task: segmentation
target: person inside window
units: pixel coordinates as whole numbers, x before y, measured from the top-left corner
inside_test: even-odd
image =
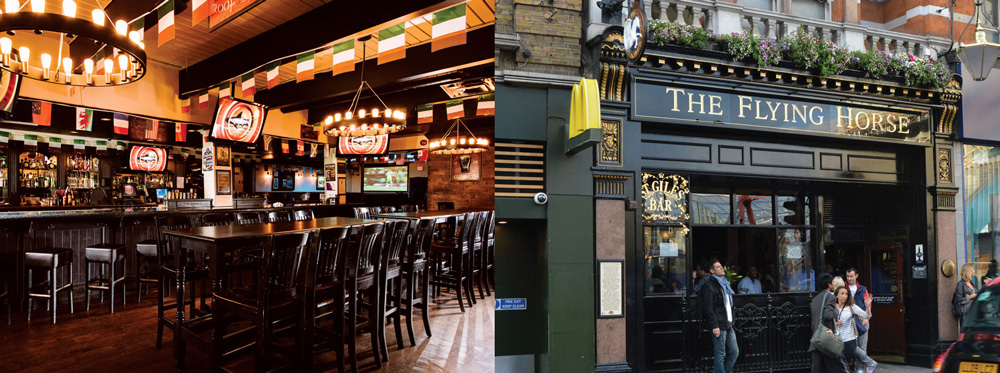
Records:
[[[737,294],[762,294],[762,284],[758,277],[758,273],[755,266],[749,266],[743,278],[737,285]]]

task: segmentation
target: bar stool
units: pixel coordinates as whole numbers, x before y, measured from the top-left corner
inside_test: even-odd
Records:
[[[45,298],[52,313],[52,323],[56,324],[57,297],[60,291],[69,290],[69,298],[70,312],[74,314],[73,301],[73,283],[72,279],[73,269],[73,250],[68,248],[48,247],[37,247],[37,224],[33,222],[30,228],[32,239],[32,245],[36,247],[29,251],[25,251],[25,266],[27,270],[28,321],[30,321],[34,298]],[[32,275],[34,269],[42,269],[46,271],[46,281],[38,284],[32,284]],[[61,286],[58,285],[58,272],[64,268],[68,268],[67,282]]]
[[[447,238],[434,242],[431,247],[435,275],[430,284],[437,287],[439,292],[441,287],[456,290],[458,300],[461,311],[465,313],[465,306],[462,297],[463,288],[465,288],[466,297],[470,307],[474,305],[475,301],[472,295],[471,272],[471,260],[473,239],[472,234],[478,221],[478,213],[466,213],[464,219],[460,233],[456,239]],[[450,257],[448,261],[448,268],[444,266],[442,255]]]
[[[407,327],[411,345],[416,346],[413,325],[413,312],[415,308],[421,310],[426,336],[431,337],[428,308],[429,300],[429,268],[427,264],[427,254],[432,238],[432,233],[435,223],[435,219],[421,219],[417,224],[409,247],[402,257],[402,273],[403,281],[397,282],[397,288],[396,293],[399,297],[400,310],[401,314],[406,316]]]
[[[287,222],[292,221],[292,218],[288,212],[289,211],[272,211],[268,213],[267,222],[271,223],[280,222]]]
[[[314,219],[313,211],[309,210],[295,210],[294,213],[293,220],[298,221],[310,220]]]
[[[234,218],[237,224],[261,224],[264,220],[259,212],[236,212]]]
[[[370,208],[362,207],[356,207],[352,209],[355,211],[354,212],[354,216],[355,218],[364,219],[370,219],[371,217],[371,213],[369,209]]]
[[[399,350],[403,349],[403,343],[401,323],[401,307],[399,294],[396,290],[401,288],[393,285],[397,282],[402,281],[401,274],[401,261],[403,245],[409,241],[408,233],[409,221],[400,220],[386,223],[385,238],[385,244],[383,245],[379,268],[378,291],[379,296],[377,308],[381,315],[377,320],[379,338],[383,361],[388,361],[387,340],[385,334],[385,318],[392,318],[394,322],[397,345]]]
[[[127,304],[125,277],[125,253],[126,248],[125,244],[101,243],[85,247],[86,310],[90,311],[91,290],[101,291],[101,298],[103,303],[103,292],[107,290],[110,294],[110,312],[114,312],[115,287],[121,282],[123,304]],[[91,264],[99,264],[101,277],[91,279]]]
[[[11,325],[10,291],[8,282],[8,278],[3,278],[1,283],[3,288],[0,288],[0,299],[3,299],[6,307],[8,325]],[[14,255],[10,254],[0,255],[0,263],[15,263],[14,259]],[[1,273],[14,273],[12,267],[10,272],[4,271]]]
[[[141,302],[142,287],[145,282],[148,293],[149,283],[158,283],[158,278],[155,274],[157,270],[155,266],[157,262],[157,244],[155,239],[139,241],[136,245],[137,256],[135,262],[135,267],[137,290],[137,302]],[[153,277],[147,277],[150,272],[154,273]],[[150,268],[154,268],[151,272]]]
[[[233,221],[228,213],[212,213],[208,214],[201,215],[202,226],[215,226],[232,225]]]

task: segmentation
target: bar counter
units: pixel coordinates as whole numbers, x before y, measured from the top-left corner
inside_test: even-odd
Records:
[[[9,280],[13,299],[24,299],[25,281],[24,253],[34,247],[53,247],[70,248],[74,250],[74,295],[78,300],[84,296],[84,253],[87,246],[103,242],[122,243],[126,244],[126,276],[132,278],[136,277],[138,255],[134,246],[140,241],[156,239],[155,218],[161,216],[188,215],[196,226],[201,224],[201,215],[211,213],[257,212],[311,210],[316,218],[338,216],[353,217],[352,205],[318,205],[254,208],[215,207],[208,209],[170,209],[157,205],[117,205],[113,206],[42,206],[0,207],[0,257],[10,258],[0,262],[0,277]],[[129,279],[126,286],[131,290],[136,286],[134,279]]]

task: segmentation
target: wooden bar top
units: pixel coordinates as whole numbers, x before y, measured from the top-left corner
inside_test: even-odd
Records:
[[[339,217],[329,217],[300,221],[269,223],[198,227],[179,230],[164,230],[165,234],[205,241],[220,241],[261,237],[275,234],[300,232],[318,229],[344,227],[383,222],[385,220],[362,219]]]
[[[408,212],[384,213],[376,214],[372,214],[373,217],[391,218],[398,219],[414,219],[433,218],[437,218],[458,215],[473,212],[486,211],[482,209],[456,209],[454,210],[440,210],[430,211]]]

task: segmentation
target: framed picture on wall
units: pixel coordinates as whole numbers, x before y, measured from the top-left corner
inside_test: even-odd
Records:
[[[216,170],[216,177],[217,193],[215,194],[222,195],[232,195],[232,188],[231,171],[227,170]]]
[[[481,165],[480,158],[480,154],[467,154],[457,155],[452,155],[451,165],[453,181],[476,181],[480,180],[480,171]]]
[[[216,146],[216,165],[219,167],[231,167],[231,148],[224,146]]]

